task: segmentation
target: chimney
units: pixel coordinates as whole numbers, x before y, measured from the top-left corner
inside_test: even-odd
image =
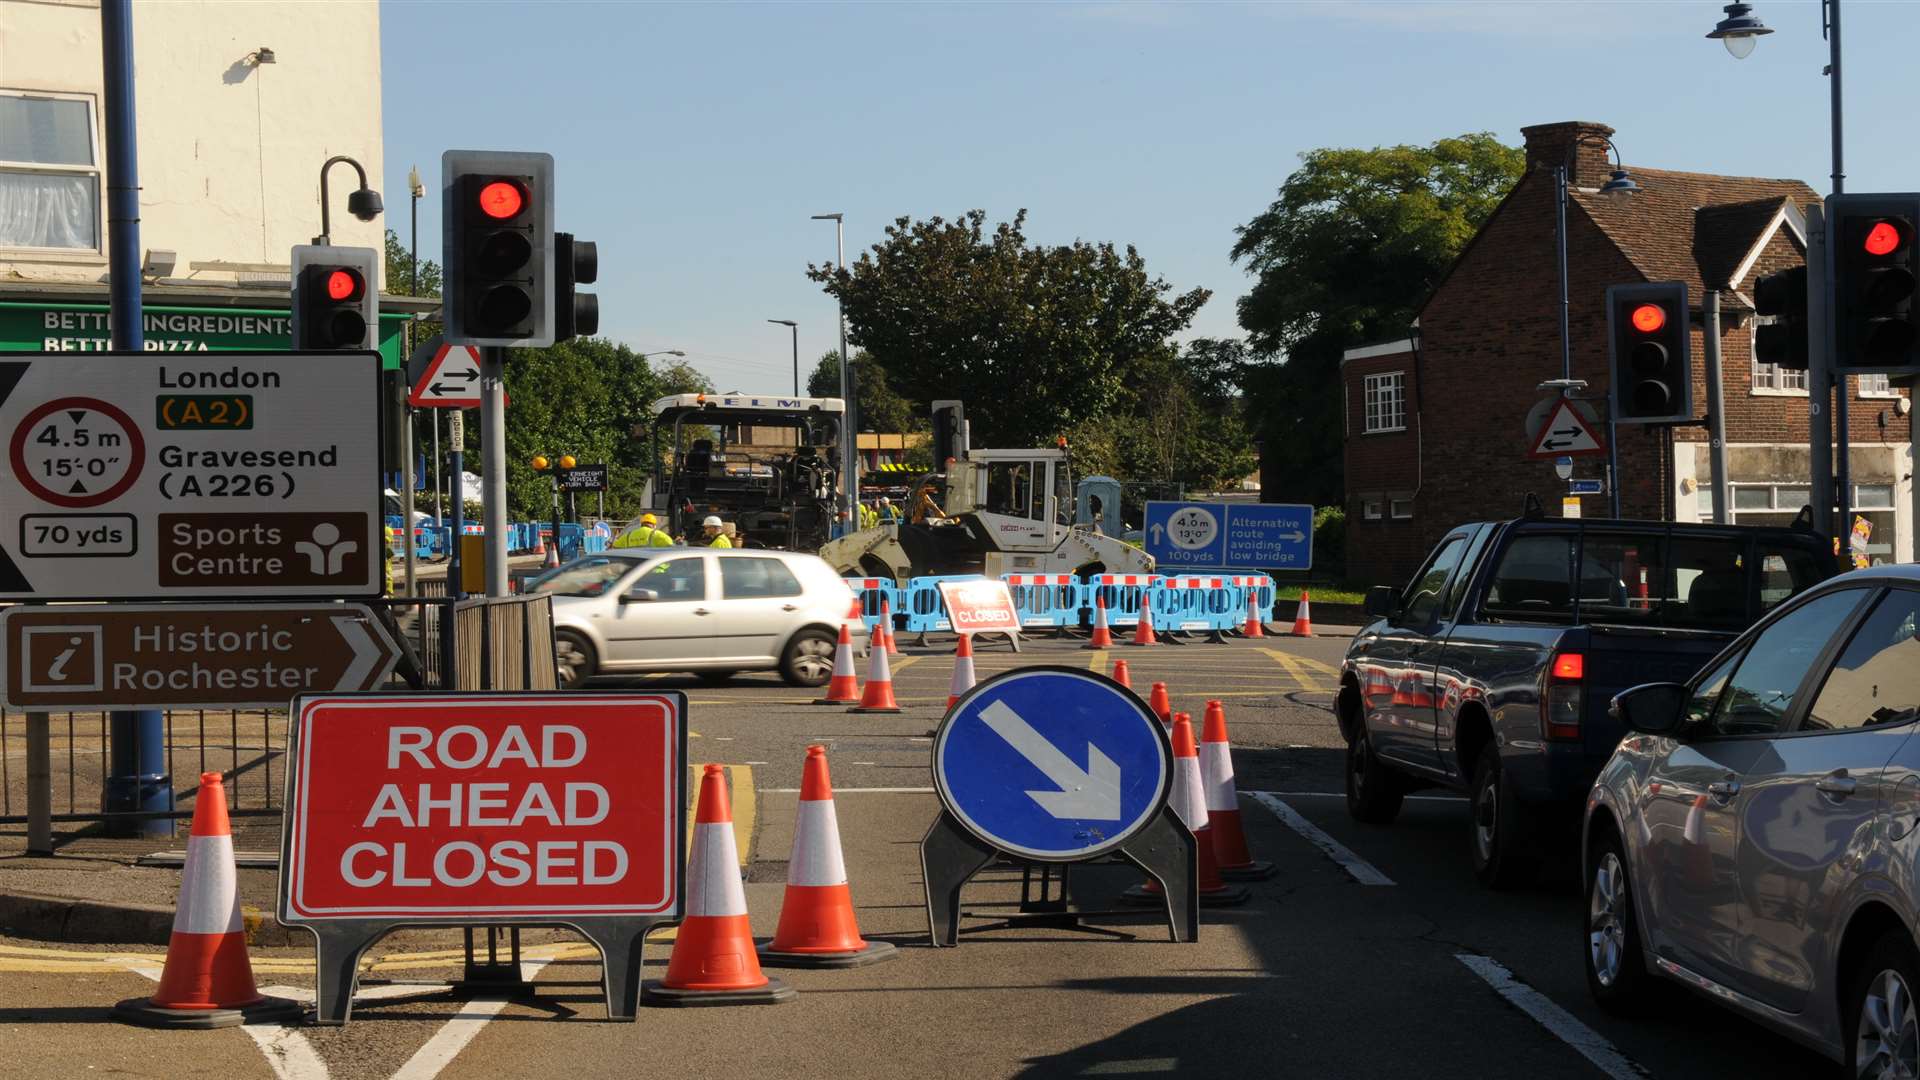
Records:
[[[1522,127],[1527,168],[1551,170],[1562,165],[1568,166],[1568,184],[1576,188],[1596,188],[1606,181],[1612,171],[1606,141],[1616,130],[1604,124],[1582,120]]]

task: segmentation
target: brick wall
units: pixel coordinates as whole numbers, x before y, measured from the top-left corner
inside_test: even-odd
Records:
[[[1414,496],[1421,481],[1420,428],[1416,360],[1411,350],[1348,361],[1342,366],[1345,385],[1346,562],[1348,578],[1373,584],[1398,580],[1397,567],[1417,563],[1427,550],[1424,535],[1418,528],[1418,511],[1412,521],[1392,518],[1392,498]],[[1406,419],[1404,431],[1368,433],[1365,429],[1365,376],[1390,372],[1402,372]],[[1375,521],[1366,518],[1364,505],[1369,498],[1378,502],[1381,517]]]

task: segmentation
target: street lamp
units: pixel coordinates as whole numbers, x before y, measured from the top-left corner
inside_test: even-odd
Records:
[[[842,485],[844,492],[842,510],[846,527],[851,529],[857,525],[856,499],[858,494],[857,429],[857,412],[853,379],[847,355],[844,299],[838,301],[840,369],[840,386],[844,412],[841,432],[842,450]],[[812,220],[832,220],[836,227],[837,266],[840,273],[845,274],[843,212],[812,214]]]
[[[656,356],[667,355],[685,358],[686,354],[683,350],[671,349],[649,352],[643,352],[636,355],[641,359],[645,359]]]
[[[328,174],[332,166],[343,162],[352,166],[358,175],[359,187],[348,196],[347,208],[356,218],[364,222],[371,222],[383,212],[384,205],[379,193],[368,186],[366,170],[352,157],[337,155],[325,161],[320,172],[321,200],[321,233],[313,239],[313,244],[323,246],[330,245],[330,218]]]
[[[1597,140],[1612,152],[1615,168],[1598,192],[1612,205],[1623,208],[1630,205],[1633,197],[1642,190],[1626,171],[1617,147],[1610,138],[1592,132],[1575,139],[1568,149],[1565,161],[1555,167],[1554,177],[1556,189],[1556,238],[1559,291],[1559,327],[1563,381],[1571,381],[1571,348],[1569,326],[1568,244],[1566,214],[1568,195],[1567,178],[1569,163],[1581,145]],[[1621,512],[1618,472],[1617,428],[1610,408],[1608,418],[1608,487],[1611,517],[1620,518]]]
[[[768,323],[788,326],[792,332],[793,342],[793,364],[794,394],[796,398],[800,396],[800,390],[797,337],[797,322],[793,320],[779,319],[767,319]]]
[[[1744,59],[1752,53],[1759,37],[1774,32],[1752,13],[1750,3],[1729,3],[1723,10],[1727,15],[1706,36],[1710,39],[1719,39],[1735,59]]]

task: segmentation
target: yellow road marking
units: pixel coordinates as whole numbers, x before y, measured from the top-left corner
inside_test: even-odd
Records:
[[[1276,649],[1265,648],[1261,650],[1281,665],[1303,687],[1309,690],[1330,690],[1331,686],[1323,688],[1316,683],[1308,666],[1302,659]]]
[[[749,861],[756,810],[756,798],[751,766],[744,765],[724,765],[729,777],[731,792],[730,799],[736,848],[739,865],[744,869]],[[697,807],[699,774],[695,772],[688,794],[687,841],[690,849],[696,816],[693,810]]]
[[[889,663],[890,671],[902,670],[920,661],[924,657],[916,655],[911,656],[901,656],[896,659],[890,658]]]
[[[1095,650],[1089,658],[1088,669],[1092,671],[1105,673],[1108,665],[1108,650],[1101,650]]]

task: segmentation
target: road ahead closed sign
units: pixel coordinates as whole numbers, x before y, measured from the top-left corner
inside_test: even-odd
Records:
[[[685,699],[675,692],[591,694],[362,695],[301,698],[296,704],[283,843],[280,918],[289,924],[361,919],[394,924],[456,920],[515,922],[616,917],[671,918],[680,910],[685,761]]]
[[[993,579],[982,578],[936,582],[947,611],[955,633],[1017,633],[1020,629],[1020,622],[1006,583]]]

